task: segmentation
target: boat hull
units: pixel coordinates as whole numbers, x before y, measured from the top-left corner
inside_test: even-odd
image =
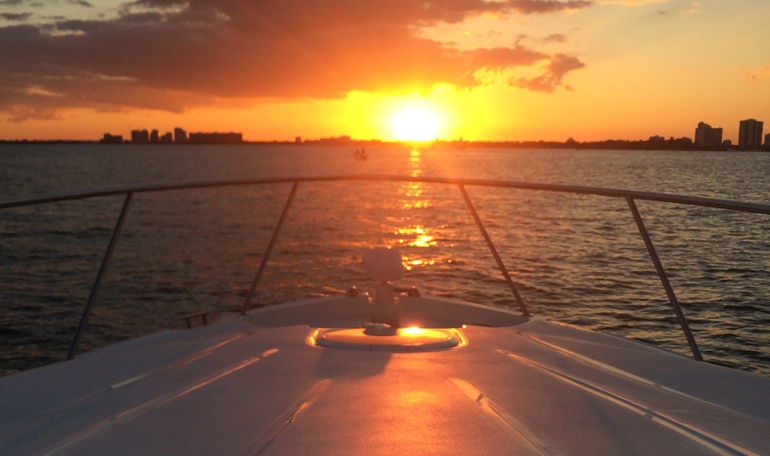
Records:
[[[243,316],[231,316],[209,326],[158,333],[83,354],[76,359],[0,379],[0,448],[11,455],[42,454],[186,454],[191,455],[304,454],[471,454],[763,454],[770,446],[770,379],[696,361],[642,343],[531,318],[503,327],[468,326],[457,329],[463,341],[455,347],[412,351],[322,347],[314,343],[316,328],[303,324],[274,327],[258,325],[260,309]]]

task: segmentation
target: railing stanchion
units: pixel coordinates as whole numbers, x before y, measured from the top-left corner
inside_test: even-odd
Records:
[[[682,329],[693,354],[694,360],[703,361],[703,359],[678,300],[676,296],[650,237],[647,231],[633,198],[627,196],[626,200],[655,267]]]
[[[241,315],[244,315],[250,304],[254,293],[259,283],[270,257],[287,215],[299,185],[299,181],[294,181],[294,183],[279,220],[277,224],[267,249],[263,257],[259,268],[240,311]]]
[[[133,192],[127,192],[122,209],[113,231],[111,238],[99,269],[93,286],[92,287],[88,300],[84,309],[77,329],[70,346],[67,356],[67,360],[74,360],[79,343],[80,338],[85,328],[97,295],[103,279],[105,275],[115,247],[129,210],[133,197]]]
[[[515,286],[502,260],[495,247],[482,222],[463,184],[457,184],[462,194],[467,206],[473,217],[490,250],[494,257],[501,272],[521,311],[524,316],[531,316]]]

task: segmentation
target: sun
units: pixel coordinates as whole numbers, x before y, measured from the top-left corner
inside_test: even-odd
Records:
[[[440,121],[439,117],[435,112],[423,107],[408,107],[397,111],[391,116],[392,125],[396,139],[400,141],[413,141],[418,142],[431,141],[437,138],[440,125]]]

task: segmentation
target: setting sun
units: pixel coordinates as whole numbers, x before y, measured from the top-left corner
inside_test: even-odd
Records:
[[[412,107],[398,111],[391,118],[396,139],[403,141],[429,141],[437,138],[440,125],[439,118],[437,114],[427,108],[415,107]]]

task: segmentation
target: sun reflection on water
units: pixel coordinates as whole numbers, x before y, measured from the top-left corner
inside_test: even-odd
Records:
[[[408,271],[417,266],[435,265],[437,260],[426,255],[423,249],[438,246],[436,229],[419,223],[410,223],[413,218],[407,215],[404,219],[405,226],[397,228],[394,232],[399,246],[404,247],[415,247],[420,249],[420,253],[416,256],[410,248],[405,251],[404,266]],[[423,182],[406,182],[401,189],[401,205],[406,211],[432,208],[431,200],[426,196]],[[421,152],[414,148],[410,153],[408,161],[410,168],[409,172],[412,177],[418,177],[422,174],[421,159]]]

